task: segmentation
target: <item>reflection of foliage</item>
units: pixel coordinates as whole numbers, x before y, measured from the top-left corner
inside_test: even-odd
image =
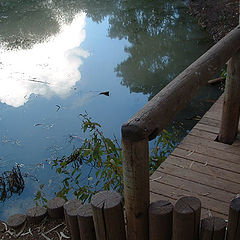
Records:
[[[0,1],[0,24],[1,28],[0,35],[0,40],[3,41],[8,49],[21,48],[30,48],[36,43],[44,41],[59,31],[61,23],[68,23],[72,21],[75,15],[81,11],[88,12],[88,16],[92,18],[95,21],[99,22],[107,15],[112,12],[114,1],[99,1],[75,0],[71,1],[65,0],[46,0],[42,1],[28,0],[12,0],[10,1]]]
[[[173,133],[171,133],[167,131],[164,129],[159,136],[159,137],[155,139],[153,148],[151,149],[150,156],[150,174],[152,174],[160,165],[174,149],[179,141],[179,137],[180,131],[178,131],[175,129],[173,129]]]
[[[17,167],[13,167],[11,171],[4,171],[0,177],[0,201],[4,201],[12,196],[13,193],[17,193],[19,195],[23,192],[24,186],[24,179],[23,179],[19,165],[15,166]]]
[[[96,22],[101,22],[107,15],[109,18],[109,37],[122,39],[123,38],[127,39],[131,45],[124,49],[128,54],[128,58],[115,68],[118,77],[122,78],[122,84],[130,88],[131,92],[141,92],[153,96],[159,91],[180,72],[205,50],[206,45],[204,41],[206,38],[200,30],[193,22],[193,18],[186,14],[186,8],[184,1],[150,0],[127,1],[113,0],[74,0],[70,1],[66,0],[37,1],[31,0],[12,0],[5,3],[0,2],[0,17],[1,33],[0,37],[7,43],[8,47],[28,47],[35,43],[43,40],[56,33],[59,29],[60,22],[70,22],[76,14],[81,11],[86,12],[87,16]]]
[[[198,40],[203,39],[203,34],[194,24],[192,19],[186,13],[186,8],[182,2],[176,1],[154,1],[141,1],[145,4],[138,4],[131,9],[127,5],[128,2],[123,2],[123,4],[128,11],[120,11],[111,17],[109,21],[111,25],[109,32],[110,37],[125,38],[132,44],[124,50],[128,53],[128,58],[118,65],[115,69],[118,77],[122,78],[122,84],[130,88],[131,92],[141,92],[145,94],[150,94],[150,98],[158,92],[180,72],[186,67],[199,55],[205,50],[206,44]]]
[[[91,120],[85,113],[83,116],[82,129],[84,133],[88,133],[88,137],[81,139],[82,143],[81,146],[68,156],[64,156],[60,159],[53,160],[53,166],[63,179],[61,183],[60,191],[56,195],[66,198],[72,193],[83,201],[90,200],[93,194],[100,190],[115,190],[121,193],[123,192],[122,165],[122,160],[121,149],[116,139],[112,139],[105,137],[101,129],[101,125]],[[150,163],[150,174],[164,161],[166,157],[173,149],[177,139],[172,136],[177,133],[171,134],[164,130],[160,136],[157,139],[151,152]],[[35,202],[46,202],[46,196],[43,191],[43,185],[41,185],[39,190],[35,196]]]

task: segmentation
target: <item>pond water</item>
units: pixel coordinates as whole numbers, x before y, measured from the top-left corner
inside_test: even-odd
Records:
[[[153,96],[212,45],[208,35],[198,27],[196,20],[187,14],[186,2],[179,1],[153,0],[124,1],[116,0],[106,1],[96,0],[46,0],[42,1],[28,0],[0,1],[0,174],[11,169],[17,164],[21,164],[21,170],[26,174],[24,191],[20,195],[14,194],[8,199],[0,202],[0,218],[5,219],[11,214],[20,212],[34,204],[32,200],[41,183],[51,185],[51,179],[56,177],[55,172],[48,167],[48,162],[57,157],[68,154],[80,144],[78,138],[69,142],[70,136],[81,136],[79,113],[87,112],[94,121],[101,123],[105,135],[111,137],[114,133],[119,140],[121,123],[126,121],[146,103]],[[221,91],[217,87],[207,86],[198,96],[175,120],[175,126],[182,125],[181,134],[185,135],[195,122],[186,120],[203,113],[210,106],[209,102],[218,97]],[[108,91],[109,96],[99,93]]]

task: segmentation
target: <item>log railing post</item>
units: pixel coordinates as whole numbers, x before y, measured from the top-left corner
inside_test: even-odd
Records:
[[[237,134],[238,128],[240,108],[240,51],[237,51],[228,62],[227,73],[227,78],[224,95],[224,99],[222,117],[220,131],[218,139],[221,142],[228,144],[232,144]]]
[[[125,208],[127,223],[127,232],[128,240],[147,240],[149,235],[148,224],[148,210],[150,198],[149,181],[149,152],[148,139],[141,140],[136,142],[130,141],[124,138],[122,139],[123,157],[123,167],[124,189],[124,194]]]

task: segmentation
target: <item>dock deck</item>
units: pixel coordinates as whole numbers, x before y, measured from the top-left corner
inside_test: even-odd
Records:
[[[169,200],[173,203],[182,196],[194,196],[199,198],[202,203],[202,217],[215,216],[222,217],[227,220],[229,205],[230,201],[240,192],[240,144],[238,140],[232,145],[223,144],[215,141],[219,132],[220,123],[222,108],[223,97],[220,97],[217,101],[189,133],[170,155],[153,174],[150,179],[150,197],[151,201],[164,200]]]

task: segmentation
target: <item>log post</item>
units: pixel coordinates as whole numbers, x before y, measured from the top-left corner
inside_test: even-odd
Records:
[[[67,210],[72,209],[78,209],[82,204],[81,200],[77,199],[72,199],[70,200],[64,203],[66,204],[63,205],[64,213],[65,221],[68,228],[70,228],[68,220]]]
[[[220,142],[228,144],[232,144],[237,134],[238,128],[240,108],[240,51],[237,51],[228,62],[227,73],[227,78],[225,87],[224,98],[222,117],[220,131],[218,139]]]
[[[226,223],[224,219],[216,217],[207,217],[209,218],[204,218],[201,222],[201,227],[200,240],[224,240],[225,238],[226,227]]]
[[[199,199],[194,197],[181,197],[177,202],[174,208],[173,215],[173,239],[176,240],[198,240],[199,238],[199,228],[200,224],[201,208],[201,203]]]
[[[77,214],[78,209],[82,206],[82,204],[81,200],[77,199],[72,199],[68,201],[67,201],[63,206],[66,224],[69,229],[71,235],[71,239],[74,240],[80,239],[80,235],[78,223]]]
[[[228,226],[227,231],[227,240],[235,240],[240,239],[240,197],[233,199],[231,202],[229,210]]]
[[[22,214],[15,214],[11,216],[10,216],[7,221],[7,226],[10,228],[16,229],[20,229],[24,224],[25,223],[27,218],[26,215]]]
[[[57,198],[54,198],[48,201],[47,206],[48,215],[52,218],[58,219],[60,218],[64,218],[64,211],[63,207],[66,201],[64,201],[66,200],[60,197],[55,197]]]
[[[80,235],[81,240],[96,240],[95,230],[94,225],[93,219],[93,215],[92,211],[91,204],[84,204],[79,208],[77,213],[78,223],[79,227]]]
[[[123,168],[124,190],[125,209],[126,213],[127,225],[127,230],[128,240],[136,240],[140,239],[143,240],[148,239],[149,235],[148,224],[148,209],[150,201],[149,176],[149,152],[148,139],[141,140],[136,142],[127,140],[123,137],[122,141],[123,155]],[[124,130],[122,128],[122,133]]]
[[[47,215],[47,209],[45,207],[39,206],[38,206],[28,209],[26,213],[27,219],[28,222],[31,223],[37,224],[41,222]]]
[[[96,233],[96,240],[110,240],[112,239],[117,240],[126,240],[125,224],[124,220],[123,205],[123,197],[119,193],[111,191],[102,191],[93,196],[91,203],[93,214],[94,225]]]
[[[152,240],[160,240],[158,239],[165,240],[171,240],[172,238],[172,231],[173,211],[173,206],[169,201],[161,200],[150,204],[149,211],[149,239]]]

